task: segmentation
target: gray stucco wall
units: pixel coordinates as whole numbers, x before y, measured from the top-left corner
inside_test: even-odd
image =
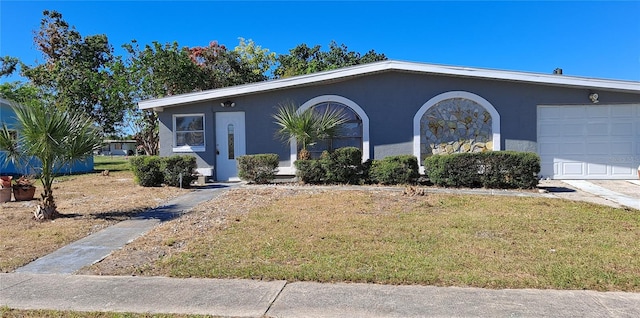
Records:
[[[215,167],[215,111],[244,111],[246,118],[246,136],[247,154],[276,153],[280,156],[281,166],[289,166],[289,146],[274,137],[276,128],[272,116],[278,104],[289,100],[301,105],[315,97],[325,95],[339,95],[356,103],[366,112],[370,121],[370,158],[379,159],[389,155],[413,153],[413,119],[417,111],[430,99],[440,94],[452,91],[464,91],[475,94],[487,100],[501,114],[501,150],[536,151],[536,110],[538,105],[586,105],[591,103],[588,97],[590,90],[579,88],[569,88],[494,80],[453,77],[397,72],[386,72],[313,86],[293,88],[252,95],[230,98],[236,104],[234,108],[222,108],[219,104],[225,100],[214,100],[196,104],[167,108],[158,114],[160,121],[160,156],[172,155],[173,136],[171,132],[173,114],[205,113],[206,152],[195,153],[199,167]],[[600,104],[640,103],[640,95],[599,90]]]

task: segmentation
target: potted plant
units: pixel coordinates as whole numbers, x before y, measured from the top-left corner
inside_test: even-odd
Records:
[[[3,176],[1,177],[0,178],[0,203],[11,201],[11,192],[12,194],[11,181],[12,177],[10,176]]]
[[[15,180],[15,184],[13,186],[13,195],[16,201],[25,201],[32,200],[34,197],[36,188],[33,184],[33,180],[25,176],[21,176],[19,179]]]

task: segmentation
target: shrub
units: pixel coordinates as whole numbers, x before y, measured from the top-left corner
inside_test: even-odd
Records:
[[[412,155],[400,155],[387,157],[381,160],[374,160],[370,169],[369,176],[372,182],[388,185],[399,184],[406,184],[415,183],[419,175],[418,161],[416,157]]]
[[[536,188],[538,181],[537,176],[540,170],[540,160],[537,154],[511,151],[494,151],[496,152],[472,153],[463,153],[447,155],[437,155],[429,157],[424,160],[425,172],[434,184],[447,187],[475,187],[498,188]]]
[[[173,155],[175,156],[163,157],[161,159],[161,163],[160,168],[163,174],[163,181],[165,185],[177,187],[181,186],[184,188],[189,188],[192,181],[196,180],[197,178],[193,171],[197,168],[196,157],[186,155]],[[182,178],[182,181],[179,179]]]
[[[130,159],[130,163],[134,176],[134,181],[140,185],[146,187],[154,187],[161,186],[164,178],[163,174],[161,170],[161,159],[156,156],[139,156],[137,157],[133,157]]]
[[[319,184],[324,183],[326,176],[326,172],[320,160],[308,159],[310,160],[298,160],[294,162],[296,169],[296,175],[299,179],[301,181],[308,184]]]
[[[277,154],[257,154],[255,155],[246,155],[238,157],[238,161],[239,177],[243,180],[255,183],[262,184],[267,183],[273,180],[279,164],[279,158]]]
[[[322,165],[326,173],[326,177],[325,182],[329,183],[350,184],[358,184],[363,178],[362,156],[362,152],[359,148],[353,147],[345,147],[343,148],[339,148],[321,159]]]

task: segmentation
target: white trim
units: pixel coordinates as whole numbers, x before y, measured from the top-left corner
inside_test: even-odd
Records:
[[[138,105],[140,109],[152,109],[158,111],[165,107],[170,107],[210,100],[228,98],[296,87],[313,85],[324,82],[329,82],[352,77],[365,76],[371,74],[389,71],[396,71],[439,75],[448,76],[499,80],[547,85],[594,89],[602,89],[634,93],[640,93],[640,82],[591,78],[559,75],[510,71],[463,67],[439,65],[421,63],[387,60],[305,75],[281,79],[223,88],[191,93],[170,96],[162,98],[140,101]]]
[[[420,129],[420,121],[427,110],[442,101],[455,98],[462,98],[470,100],[480,105],[488,111],[492,119],[492,134],[493,151],[501,150],[500,115],[490,102],[478,95],[464,91],[450,91],[436,96],[427,101],[416,113],[413,119],[413,154],[421,161],[420,144],[421,140]],[[420,172],[424,174],[424,168],[423,163],[419,162]]]
[[[202,152],[206,151],[206,119],[204,113],[193,113],[191,114],[176,114],[172,115],[172,152],[177,153]],[[191,116],[202,116],[203,132],[203,142],[204,142],[203,146],[176,146],[176,117],[188,117]]]
[[[298,108],[297,112],[300,113],[316,105],[327,102],[334,102],[342,104],[348,107],[358,115],[362,121],[362,157],[363,162],[367,161],[370,157],[370,147],[369,118],[361,107],[354,102],[344,97],[337,95],[323,95],[310,99]],[[294,161],[297,160],[297,143],[295,139],[290,142],[290,167],[278,167],[282,170],[288,169],[295,174],[295,170]]]

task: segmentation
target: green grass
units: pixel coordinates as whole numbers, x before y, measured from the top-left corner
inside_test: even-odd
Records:
[[[114,171],[126,171],[130,170],[130,165],[127,157],[123,156],[94,156],[94,171],[101,172],[105,170]]]
[[[592,204],[554,199],[489,196],[435,195],[407,198],[398,195],[360,191],[331,191],[320,194],[288,196],[266,207],[255,209],[234,221],[224,230],[199,236],[189,242],[182,252],[162,259],[156,266],[163,268],[164,274],[179,277],[198,277],[245,278],[275,280],[332,282],[341,281],[392,284],[422,284],[442,286],[471,286],[489,288],[575,289],[640,291],[640,213],[636,210],[615,209]]]

